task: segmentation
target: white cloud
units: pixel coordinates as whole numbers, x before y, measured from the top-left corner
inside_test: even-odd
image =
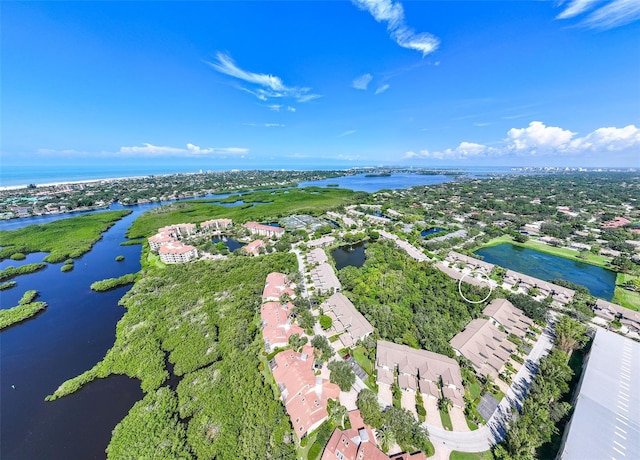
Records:
[[[593,4],[597,2],[597,0],[572,0],[565,10],[556,16],[557,19],[564,19],[571,18],[580,14],[586,11],[591,8]]]
[[[490,125],[492,123],[484,122],[474,122],[473,125],[477,127],[485,127]]]
[[[380,94],[384,92],[390,88],[390,85],[388,84],[382,84],[376,89],[375,94],[376,95]]]
[[[512,148],[516,150],[537,149],[541,148],[560,149],[567,145],[576,133],[556,127],[546,127],[543,122],[536,121],[532,121],[527,128],[513,128],[508,131],[507,135]]]
[[[351,87],[355,89],[362,90],[367,90],[368,86],[372,79],[373,78],[371,74],[367,73],[364,74],[356,78],[352,81]]]
[[[287,106],[286,110],[290,112],[296,112],[296,108],[291,106]]]
[[[560,155],[569,156],[604,156],[612,153],[631,154],[640,149],[640,129],[633,124],[622,128],[610,127],[599,128],[582,137],[576,137],[576,133],[559,127],[547,126],[539,121],[532,121],[527,128],[512,128],[507,132],[507,136],[502,142],[492,146],[470,142],[461,142],[457,147],[438,151],[423,150],[406,152],[405,159],[440,159],[461,160],[473,158],[480,158],[499,157],[513,155],[521,157],[534,156],[556,156]]]
[[[339,135],[339,137],[343,137],[351,135],[356,133],[356,130],[348,130]]]
[[[285,125],[284,124],[276,123],[266,123],[265,122],[264,127],[285,127]]]
[[[268,107],[270,110],[278,112],[282,109],[283,106],[278,104],[273,104],[265,106]]]
[[[438,48],[440,42],[438,38],[428,33],[417,33],[406,25],[405,20],[404,11],[401,3],[390,0],[352,0],[353,3],[361,9],[369,12],[377,22],[386,22],[389,33],[399,46],[421,52],[423,56],[433,52]]]
[[[194,144],[188,143],[185,148],[172,147],[168,146],[157,146],[147,143],[145,143],[140,146],[125,146],[121,147],[117,154],[126,155],[155,156],[187,156],[214,155],[218,156],[235,155],[242,155],[248,153],[250,149],[237,147],[217,148],[202,148]]]
[[[240,86],[239,89],[248,92],[264,102],[271,98],[282,98],[287,97],[294,98],[299,102],[306,102],[321,97],[320,95],[310,93],[310,88],[304,87],[290,87],[285,85],[281,78],[273,75],[256,73],[243,70],[238,67],[230,56],[224,53],[216,53],[217,62],[205,62],[214,69],[219,72],[257,86],[255,89],[248,89]]]
[[[640,19],[640,1],[636,0],[613,0],[609,1],[587,0],[573,0],[566,9],[557,15],[557,19],[569,19],[590,11],[587,17],[580,22],[580,25],[596,29],[609,29],[625,25]]]

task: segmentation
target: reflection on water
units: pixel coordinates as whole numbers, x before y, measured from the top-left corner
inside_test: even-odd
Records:
[[[366,247],[363,241],[355,244],[342,246],[331,252],[331,256],[334,258],[337,271],[347,266],[353,266],[360,269],[366,260],[365,251]]]

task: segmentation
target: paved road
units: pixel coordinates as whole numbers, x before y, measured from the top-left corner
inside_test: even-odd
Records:
[[[484,452],[503,439],[506,432],[504,428],[511,415],[511,407],[520,407],[536,372],[540,358],[546,355],[552,347],[553,339],[551,330],[547,326],[534,346],[525,363],[516,375],[510,388],[487,424],[477,430],[468,432],[451,432],[439,427],[423,424],[428,429],[430,439],[436,447],[442,446],[447,449],[465,452]]]

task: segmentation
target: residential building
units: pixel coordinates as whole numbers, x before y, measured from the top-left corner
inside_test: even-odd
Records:
[[[501,331],[488,320],[484,319],[474,319],[467,325],[465,329],[456,335],[450,342],[456,354],[465,356],[472,364],[475,370],[480,374],[497,378],[502,370],[505,364],[509,359],[511,354],[516,351],[516,346],[506,339],[507,333]]]
[[[592,308],[594,313],[597,317],[601,318],[608,322],[618,319],[623,326],[629,329],[630,332],[640,333],[640,312],[629,309],[602,299],[598,299]]]
[[[214,219],[216,220],[211,220],[203,222],[200,225],[201,229],[205,231],[219,231],[227,229],[228,227],[232,226],[233,222],[231,219]]]
[[[539,296],[546,297],[551,296],[553,300],[563,305],[571,302],[575,294],[574,290],[538,279],[527,275],[510,270],[507,270],[503,280],[504,288],[508,290],[517,287],[527,293],[532,288],[536,289],[540,292]]]
[[[321,264],[328,262],[328,258],[324,250],[320,248],[316,248],[312,250],[307,254],[307,262],[310,266]]]
[[[314,348],[306,345],[301,353],[289,350],[278,353],[269,364],[280,391],[280,396],[290,417],[295,433],[299,439],[320,426],[328,418],[327,405],[328,399],[338,399],[340,392],[339,387],[320,376],[315,375],[313,367]]]
[[[498,327],[502,326],[507,333],[516,335],[520,338],[524,338],[528,330],[533,324],[533,320],[524,315],[523,311],[519,309],[506,299],[494,299],[483,311],[484,315],[489,316],[493,325]]]
[[[198,258],[198,252],[196,248],[192,246],[184,244],[180,242],[174,241],[161,246],[158,251],[161,261],[167,264],[185,263]]]
[[[310,270],[310,275],[316,290],[321,294],[328,293],[332,291],[340,291],[341,285],[331,265],[327,263],[321,263],[320,265]]]
[[[294,285],[290,282],[285,274],[273,272],[267,275],[266,281],[262,296],[263,302],[274,301],[280,301],[281,297],[286,294],[291,298],[295,298]]]
[[[258,256],[261,248],[266,248],[266,245],[264,241],[260,239],[257,239],[243,247],[243,251],[254,256]]]
[[[631,224],[631,221],[623,217],[617,216],[614,219],[607,222],[600,224],[604,228],[617,228],[622,227],[626,225]]]
[[[294,307],[293,303],[289,302],[284,303],[271,301],[263,304],[261,308],[262,331],[265,350],[269,353],[278,347],[286,347],[290,336],[295,334],[304,335],[304,330],[296,324],[292,324],[291,317],[291,312]]]
[[[377,380],[379,384],[393,385],[397,371],[397,382],[402,390],[418,390],[427,397],[440,399],[440,384],[442,388],[442,394],[453,402],[454,406],[464,408],[464,389],[459,365],[455,360],[443,355],[424,350],[415,349],[407,346],[385,341],[378,341],[376,359]]]
[[[490,274],[493,269],[494,265],[475,258],[471,257],[458,253],[454,251],[450,251],[445,259],[445,262],[455,265],[459,265],[463,268],[468,268],[472,271],[477,271],[481,273],[486,275]]]
[[[335,237],[331,236],[323,236],[323,237],[316,239],[308,241],[305,243],[307,247],[312,248],[327,246],[334,243],[335,241]]]
[[[344,430],[335,429],[324,450],[321,460],[427,460],[425,454],[421,452],[410,454],[406,453],[402,453],[389,456],[377,447],[374,433],[372,429],[369,425],[365,424],[359,410],[355,410],[348,413],[351,428]]]
[[[332,329],[336,334],[340,334],[339,338],[344,347],[353,347],[359,339],[361,340],[373,333],[374,328],[366,319],[355,307],[349,299],[341,293],[335,293],[320,306],[325,314],[332,319]]]
[[[582,375],[576,392],[573,414],[570,421],[565,428],[562,444],[557,458],[561,460],[608,459],[640,459],[640,369],[640,344],[630,339],[602,329],[598,328],[587,358],[584,362]]]
[[[273,237],[278,238],[283,235],[285,230],[283,228],[267,225],[260,224],[256,222],[248,222],[242,225],[252,234],[255,234],[268,237]]]
[[[157,252],[161,247],[165,245],[176,241],[176,238],[165,233],[159,233],[147,239],[151,250],[152,251]]]

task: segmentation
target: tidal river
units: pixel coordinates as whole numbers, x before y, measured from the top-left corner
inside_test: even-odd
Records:
[[[154,204],[132,208],[134,212],[116,223],[88,253],[75,261],[75,270],[65,273],[60,271],[61,264],[49,264],[44,270],[15,278],[18,286],[0,293],[2,309],[15,306],[25,290],[34,289],[40,291],[40,299],[48,303],[48,308],[38,316],[0,332],[0,459],[105,459],[105,449],[111,437],[111,431],[143,395],[138,381],[120,376],[95,381],[77,393],[51,402],[44,401],[60,384],[90,368],[101,359],[114,342],[116,324],[125,312],[117,303],[130,287],[125,287],[103,293],[95,293],[88,287],[94,281],[139,271],[141,246],[120,246],[128,228],[136,217]],[[2,267],[43,260],[44,253],[30,255],[26,261],[2,261]],[[124,255],[125,261],[115,262],[115,255]],[[16,221],[10,221],[8,227],[15,227]]]

